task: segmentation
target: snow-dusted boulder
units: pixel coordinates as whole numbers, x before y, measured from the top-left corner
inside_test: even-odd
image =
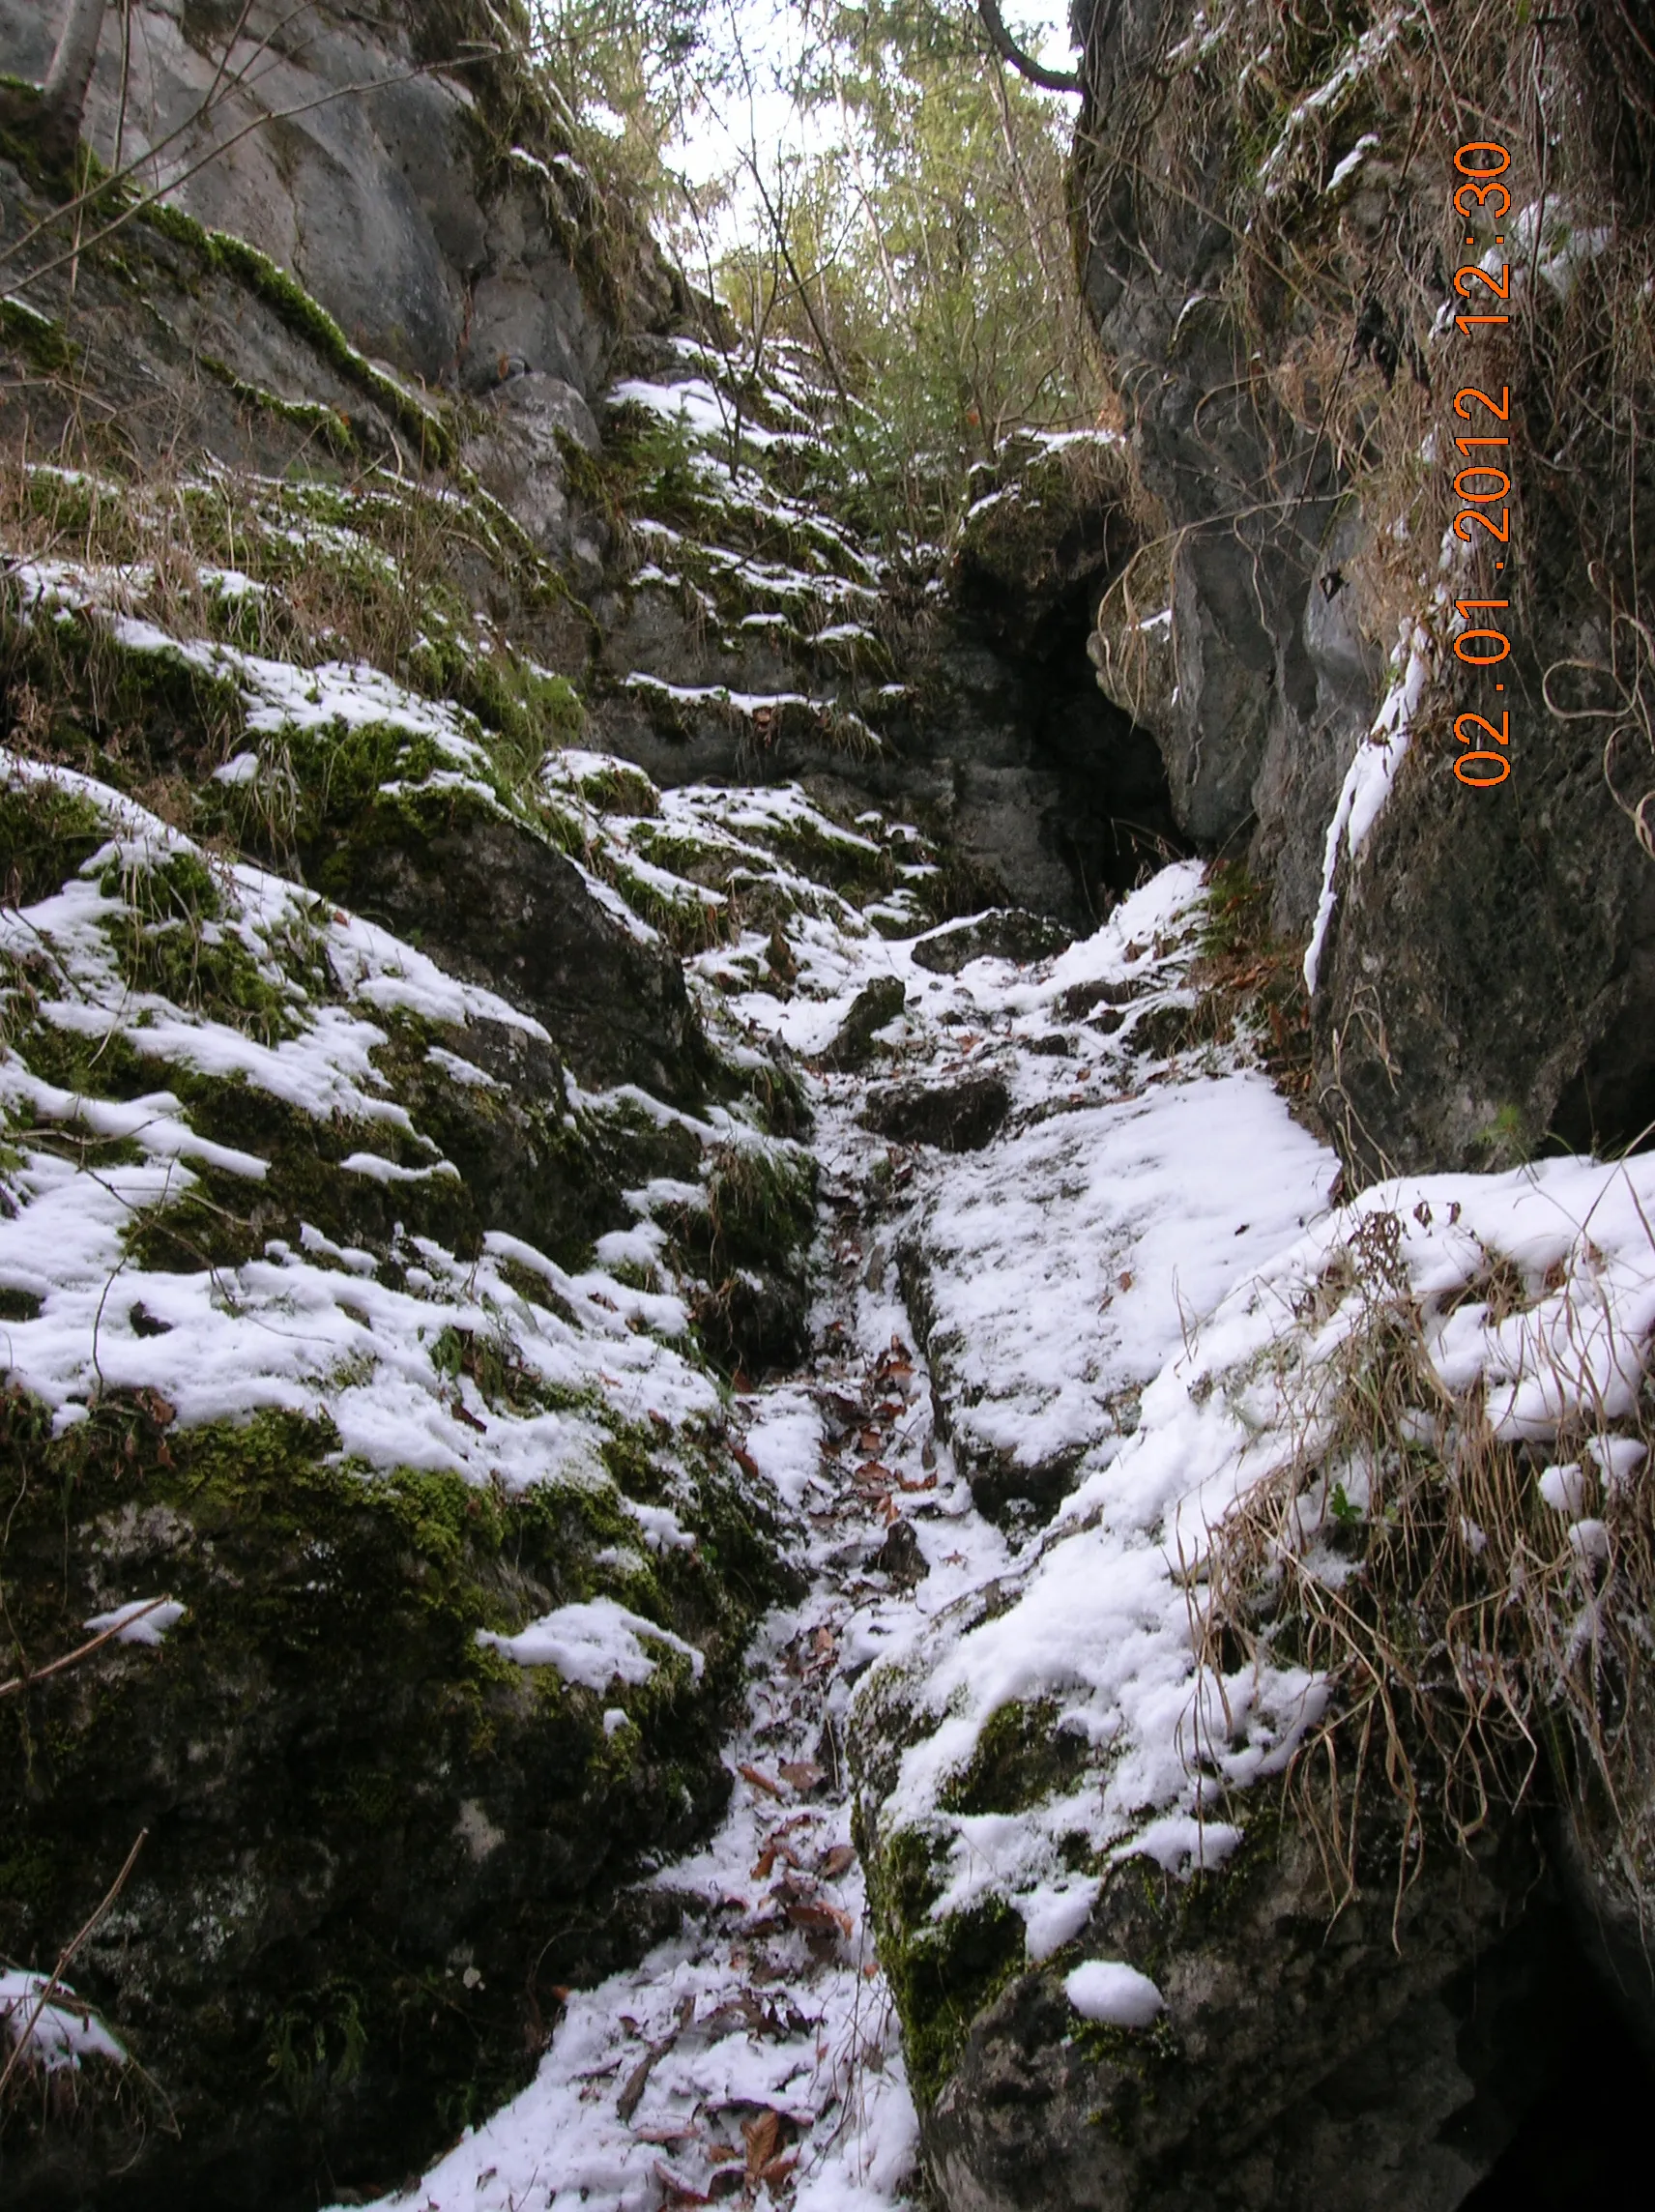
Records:
[[[1642,1543],[1655,1171],[1569,1159],[1497,1178],[1443,1176],[1378,1186],[1281,1241],[1206,1314],[1194,1299],[1127,1435],[1108,1423],[1104,1332],[1056,1325],[1081,1302],[1054,1283],[1046,1326],[1025,1322],[1038,1269],[1053,1269],[1036,1179],[989,1152],[936,1206],[974,1200],[959,1248],[923,1222],[942,1296],[972,1321],[951,1350],[930,1331],[933,1382],[961,1439],[1017,1412],[1025,1438],[1063,1429],[1056,1363],[1089,1344],[1096,1371],[1070,1377],[1068,1496],[1007,1570],[930,1618],[901,1654],[873,1669],[853,1710],[858,1835],[936,2184],[950,2206],[994,2212],[1064,2203],[1109,2212],[1353,2205],[1449,2212],[1513,2135],[1531,2085],[1564,2063],[1570,2008],[1601,2005],[1560,1911],[1569,1891],[1638,2004],[1636,1911],[1650,1849]],[[1199,1219],[1197,1100],[1168,1082],[1126,1142],[1109,1203],[1147,1202],[1188,1116],[1176,1235]],[[1285,1189],[1292,1152],[1265,1111],[1250,1127],[1249,1203]],[[1182,1251],[1188,1286],[1220,1240]],[[1067,1214],[1077,1232],[1087,1204],[1071,1173]],[[1546,1866],[1540,1833],[1575,1839]],[[1269,1142],[1284,1144],[1276,1176],[1257,1164]]]

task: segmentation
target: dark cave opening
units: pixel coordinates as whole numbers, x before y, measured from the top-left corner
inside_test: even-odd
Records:
[[[1569,2212],[1626,2194],[1626,2177],[1642,2169],[1647,2154],[1648,2116],[1655,2099],[1655,2072],[1615,1993],[1589,1961],[1571,1917],[1557,1904],[1532,1904],[1518,1937],[1524,1959],[1521,1989],[1495,1973],[1461,2036],[1461,2051],[1485,2084],[1476,2106],[1448,2125],[1473,2135],[1491,2124],[1503,2145],[1483,2179],[1462,2199],[1460,2212]]]
[[[1080,579],[1049,605],[1019,641],[1019,659],[1029,697],[1031,741],[1035,761],[1057,778],[1060,799],[1049,823],[1052,844],[1073,877],[1085,912],[1100,920],[1117,901],[1169,860],[1188,856],[1192,849],[1176,823],[1165,765],[1153,735],[1112,703],[1099,688],[1086,647],[1108,576],[1095,570]]]

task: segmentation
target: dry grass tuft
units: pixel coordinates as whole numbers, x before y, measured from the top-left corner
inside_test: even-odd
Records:
[[[1647,1757],[1646,1670],[1652,1641],[1644,1593],[1655,1585],[1655,1495],[1646,1472],[1612,1480],[1585,1448],[1589,1439],[1612,1435],[1655,1445],[1655,1399],[1645,1384],[1633,1419],[1611,1418],[1594,1383],[1586,1338],[1615,1326],[1585,1256],[1570,1275],[1557,1268],[1535,1295],[1498,1255],[1442,1307],[1477,1300],[1496,1322],[1562,1294],[1565,1327],[1524,1329],[1526,1355],[1554,1387],[1556,1403],[1581,1409],[1543,1448],[1495,1436],[1485,1413],[1481,1386],[1460,1396],[1446,1390],[1430,1356],[1426,1319],[1405,1265],[1397,1214],[1366,1213],[1295,1316],[1299,1349],[1343,1306],[1351,1323],[1330,1353],[1283,1352],[1278,1377],[1291,1412],[1293,1449],[1217,1528],[1205,1567],[1203,1662],[1217,1675],[1261,1653],[1332,1677],[1336,1699],[1289,1769],[1289,1791],[1321,1847],[1336,1909],[1358,1894],[1364,1804],[1385,1792],[1402,1811],[1395,1908],[1423,1867],[1428,1836],[1445,1836],[1465,1849],[1495,1817],[1546,1789],[1618,1835],[1620,1869],[1640,1899],[1655,1886],[1655,1844],[1635,1814],[1634,1775]],[[1565,1514],[1544,1500],[1536,1478],[1547,1462],[1574,1467],[1578,1495]]]

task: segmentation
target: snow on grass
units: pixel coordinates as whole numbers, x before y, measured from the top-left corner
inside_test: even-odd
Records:
[[[20,2041],[26,2043],[25,2064],[35,2064],[46,2073],[78,2072],[86,2059],[97,2058],[124,2067],[128,2054],[91,2007],[78,2000],[68,1985],[26,1970],[0,1966],[0,2038],[9,2056]]]
[[[779,434],[766,429],[714,386],[703,378],[689,377],[678,383],[659,384],[641,379],[625,379],[613,387],[608,396],[612,403],[633,403],[665,420],[693,432],[729,441],[739,430],[741,440],[761,451],[778,442]]]
[[[1358,1280],[1320,1322],[1302,1320],[1376,1214],[1400,1224],[1399,1258],[1422,1317],[1426,1352],[1446,1391],[1481,1390],[1495,1437],[1545,1441],[1582,1423],[1600,1426],[1631,1415],[1655,1311],[1655,1250],[1646,1222],[1655,1201],[1655,1163],[1557,1160],[1501,1177],[1437,1176],[1380,1185],[1314,1225],[1236,1284],[1145,1391],[1137,1432],[1105,1466],[1093,1466],[1002,1593],[994,1617],[942,1624],[910,1666],[915,1704],[930,1731],[906,1753],[881,1824],[924,1826],[942,1841],[949,1877],[936,1913],[957,1911],[987,1891],[1009,1896],[1034,1928],[1061,1873],[1060,1839],[1080,1831],[1111,1856],[1142,1852],[1177,1871],[1221,1858],[1239,1831],[1213,1817],[1223,1784],[1241,1790],[1278,1771],[1326,1705],[1327,1684],[1263,1658],[1220,1678],[1198,1663],[1203,1600],[1192,1580],[1228,1510],[1309,1447],[1328,1416],[1323,1382],[1364,1311]],[[1056,1702],[1057,1723],[1104,1755],[1101,1773],[1010,1821],[940,1817],[938,1803],[996,1711],[1038,1698]],[[1466,1293],[1499,1257],[1522,1272],[1529,1303],[1500,1318]],[[1584,1502],[1567,1476],[1578,1470],[1552,1469],[1542,1492],[1565,1515]],[[1574,1521],[1576,1550],[1596,1557],[1605,1540],[1600,1521]],[[1320,1533],[1321,1508],[1304,1515],[1307,1551]]]
[[[179,637],[128,610],[154,579],[148,565],[121,567],[43,560],[15,563],[9,571],[18,587],[19,612],[25,622],[68,614],[87,615],[103,625],[117,645],[131,653],[166,658],[235,686],[241,695],[249,738],[276,738],[284,733],[347,733],[378,724],[431,742],[447,769],[440,771],[450,788],[464,788],[485,804],[497,804],[488,757],[476,718],[448,701],[428,699],[368,663],[327,661],[312,667],[272,659],[224,642]],[[254,781],[257,769],[242,765],[245,754],[225,766],[224,781]]]

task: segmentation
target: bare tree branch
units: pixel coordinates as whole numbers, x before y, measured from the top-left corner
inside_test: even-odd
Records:
[[[1003,61],[1029,81],[1046,90],[1061,93],[1083,93],[1087,87],[1079,74],[1049,70],[1026,53],[1015,42],[1005,25],[999,0],[976,0],[978,15],[991,44]]]

